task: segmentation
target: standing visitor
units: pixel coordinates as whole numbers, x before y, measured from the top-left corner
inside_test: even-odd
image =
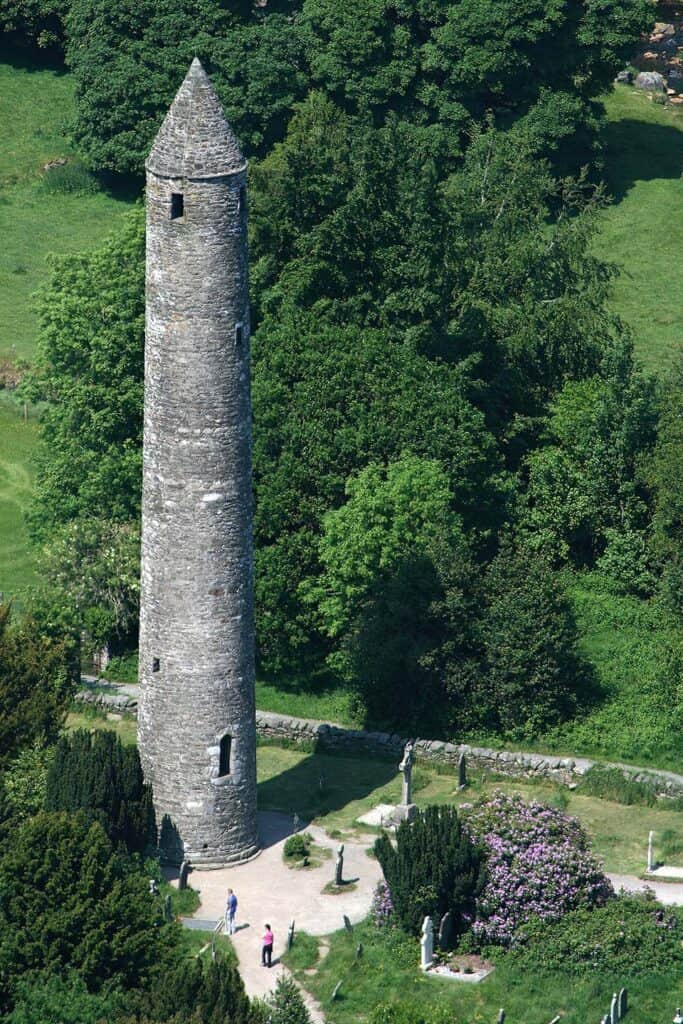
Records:
[[[235,933],[235,919],[237,907],[237,900],[236,896],[231,888],[228,888],[227,893],[225,916],[225,933],[231,935]]]
[[[270,924],[265,924],[265,932],[262,939],[262,955],[261,964],[270,968],[272,965],[272,953],[274,937]]]

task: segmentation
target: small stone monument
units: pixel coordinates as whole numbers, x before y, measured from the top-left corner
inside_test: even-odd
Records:
[[[362,942],[359,942],[356,948],[356,954],[355,952],[356,959],[360,959],[362,957],[363,951],[363,947]]]
[[[415,816],[417,808],[412,802],[412,794],[411,790],[412,782],[412,770],[415,759],[414,750],[414,744],[411,739],[405,746],[402,760],[399,766],[399,770],[403,773],[401,803],[396,807],[395,816],[400,821],[412,821]]]
[[[426,916],[423,921],[421,938],[420,942],[421,950],[421,968],[424,972],[429,969],[433,962],[434,939],[432,917]]]
[[[331,994],[331,1000],[336,1000],[342,984],[342,980],[339,980],[336,984]]]
[[[289,924],[287,936],[287,951],[291,950],[294,941],[295,921],[296,920],[292,919]]]
[[[349,934],[353,934],[353,927],[348,916],[345,913],[343,916],[344,925],[345,929]]]
[[[617,993],[614,993],[611,1002],[609,1018],[610,1024],[618,1024],[619,1019],[618,1008],[618,998]]]
[[[467,783],[466,756],[464,751],[460,753],[457,766],[458,776],[458,790],[466,789]]]
[[[167,894],[164,900],[164,917],[165,921],[169,923],[173,921],[173,916],[171,902],[171,898],[170,894]]]
[[[654,831],[650,831],[648,839],[647,867],[647,871],[650,872],[654,870],[655,866],[653,846],[654,848]]]
[[[447,911],[442,917],[440,921],[438,933],[438,942],[440,949],[448,949],[452,943],[453,927],[453,916],[451,911]]]
[[[505,1024],[505,1020],[506,1016],[504,1008],[501,1008],[499,1011],[497,1020],[497,1024]]]
[[[340,886],[342,885],[343,873],[343,866],[344,844],[341,844],[338,848],[335,869],[335,885]]]
[[[623,986],[619,992],[618,1001],[618,1015],[620,1020],[624,1017],[628,1009],[628,1004],[627,989]]]
[[[680,1007],[677,1007],[675,1015],[673,1019],[673,1024],[683,1024],[683,1014]]]
[[[183,891],[187,889],[188,885],[189,861],[183,860],[180,867],[179,872],[178,887],[179,891]]]
[[[155,878],[149,878],[149,893],[152,895],[159,895],[159,891],[157,882]]]

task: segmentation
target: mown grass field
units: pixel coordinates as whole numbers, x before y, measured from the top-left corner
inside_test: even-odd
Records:
[[[44,164],[56,158],[76,156],[66,136],[73,109],[73,81],[69,75],[47,68],[37,68],[7,62],[8,55],[0,52],[0,238],[0,357],[31,359],[34,351],[38,324],[32,296],[45,278],[47,270],[46,256],[50,253],[73,253],[93,247],[116,225],[130,202],[101,191],[91,194],[47,194],[41,182]]]
[[[683,112],[680,108],[665,108],[651,102],[646,94],[628,86],[619,86],[605,99],[609,122],[607,130],[607,187],[614,201],[605,214],[596,249],[599,255],[619,265],[623,272],[614,284],[612,307],[632,328],[638,355],[652,371],[663,371],[683,349],[683,311],[680,299],[681,255],[683,251]]]

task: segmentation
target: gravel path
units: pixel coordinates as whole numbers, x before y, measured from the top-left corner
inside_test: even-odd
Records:
[[[250,996],[263,998],[275,985],[278,971],[287,970],[278,960],[285,947],[290,920],[295,919],[295,931],[302,930],[317,936],[326,935],[344,926],[344,914],[353,925],[363,920],[369,910],[374,889],[381,876],[379,864],[365,852],[374,840],[373,835],[367,844],[346,842],[345,846],[343,878],[351,883],[346,891],[333,895],[321,892],[326,884],[333,880],[338,842],[329,838],[320,827],[307,826],[316,844],[331,851],[332,856],[315,869],[292,869],[283,862],[282,853],[285,840],[293,832],[292,817],[274,812],[260,812],[259,825],[263,848],[258,856],[247,863],[220,870],[191,872],[189,884],[200,893],[201,903],[194,918],[211,925],[224,915],[227,888],[232,887],[238,897],[237,926],[233,941],[246,991]],[[266,922],[270,923],[275,936],[272,970],[260,966],[261,936]],[[305,993],[314,1022],[324,1021],[321,1008]]]
[[[628,892],[639,892],[648,889],[652,890],[660,902],[667,905],[683,906],[683,882],[661,882],[649,880],[645,881],[636,876],[616,874],[610,874],[609,877],[616,890],[623,889]]]

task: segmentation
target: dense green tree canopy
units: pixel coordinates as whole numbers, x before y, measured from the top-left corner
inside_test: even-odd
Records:
[[[11,605],[0,605],[0,744],[0,771],[24,747],[36,741],[49,741],[55,739],[63,722],[72,693],[71,662],[71,645],[68,637],[58,640],[42,632],[31,617],[12,623]]]
[[[80,815],[44,813],[30,819],[16,829],[0,861],[0,997],[4,1010],[12,1003],[19,981],[78,973],[92,992],[104,989],[109,985],[134,988],[148,984],[154,974],[165,965],[175,926],[161,926],[159,908],[149,894],[146,877],[130,868],[122,857],[115,853],[101,826]]]

